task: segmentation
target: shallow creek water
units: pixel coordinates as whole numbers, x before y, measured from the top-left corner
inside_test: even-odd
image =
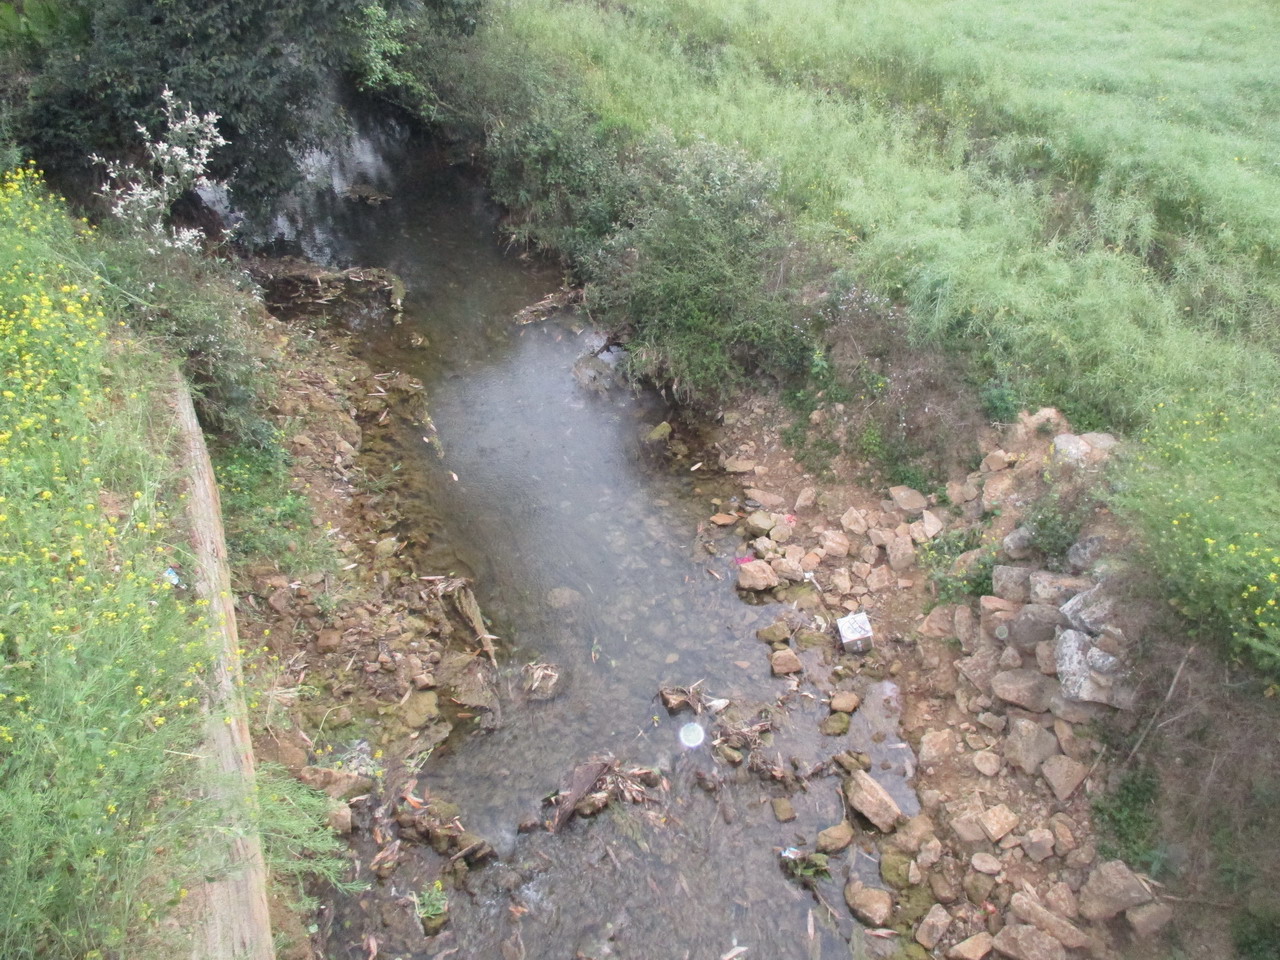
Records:
[[[363,347],[375,368],[404,370],[424,381],[443,453],[439,458],[418,434],[402,437],[401,469],[426,472],[433,493],[420,514],[441,569],[475,577],[477,597],[504,651],[501,725],[488,731],[459,726],[422,768],[419,789],[458,804],[466,827],[496,847],[498,859],[471,873],[466,890],[450,890],[450,923],[437,938],[413,937],[391,915],[410,911],[405,895],[432,882],[441,863],[428,850],[412,850],[391,878],[331,905],[329,957],[367,958],[369,933],[380,938],[380,957],[535,958],[795,958],[860,956],[839,890],[849,870],[876,876],[874,852],[843,857],[819,891],[834,913],[781,871],[778,852],[843,819],[838,777],[817,778],[791,797],[798,819],[778,824],[767,801],[783,791],[754,774],[715,761],[708,745],[685,749],[676,734],[692,715],[669,717],[656,698],[660,685],[702,682],[709,695],[751,705],[773,705],[789,686],[769,674],[767,648],[754,637],[782,608],[745,604],[733,588],[733,534],[697,532],[716,496],[734,492],[691,458],[675,461],[644,436],[670,413],[658,396],[608,384],[607,365],[581,362],[600,340],[564,321],[516,326],[511,316],[557,287],[553,268],[522,258],[499,244],[496,212],[472,175],[428,162],[426,151],[404,142],[362,140],[340,157],[318,158],[334,185],[281,216],[276,228],[312,257],[335,265],[386,266],[406,281],[405,316],[397,337],[370,329]],[[900,778],[910,773],[911,754],[897,737],[894,689],[886,683],[871,691],[847,738],[822,737],[816,726],[826,710],[803,684],[767,750],[785,765],[795,756],[806,769],[844,748],[868,752],[879,766],[893,768],[902,807],[914,813],[914,797]],[[618,805],[590,819],[576,818],[560,834],[516,832],[576,764],[603,754],[661,769],[671,786],[656,806]],[[517,693],[520,666],[534,660],[555,663],[563,675],[555,698],[527,703]],[[342,195],[356,181],[391,197],[375,206]],[[698,786],[698,771],[725,781],[715,793]],[[420,349],[402,350],[405,332],[426,338]],[[717,556],[703,546],[707,535],[717,539]]]

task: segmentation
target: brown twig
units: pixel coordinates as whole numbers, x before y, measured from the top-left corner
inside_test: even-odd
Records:
[[[1192,644],[1186,651],[1176,671],[1164,698],[1152,715],[1139,738],[1122,764],[1121,768],[1126,767],[1133,759],[1149,734],[1160,714],[1170,701],[1179,679],[1191,655],[1196,649],[1196,645]]]

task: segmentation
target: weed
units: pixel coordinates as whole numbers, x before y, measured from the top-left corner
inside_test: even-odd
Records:
[[[1237,957],[1241,960],[1280,960],[1280,916],[1257,916],[1247,913],[1236,916],[1232,923],[1232,937]]]
[[[956,528],[943,533],[931,541],[921,544],[917,548],[917,555],[922,566],[926,570],[934,588],[935,604],[942,605],[960,602],[970,597],[988,595],[992,589],[992,574],[996,557],[994,549],[986,550],[971,559],[961,571],[956,572],[956,564],[961,556],[979,548],[979,535],[976,529]]]
[[[1040,497],[1026,512],[1023,523],[1031,533],[1033,546],[1050,558],[1061,558],[1077,540],[1090,504],[1085,500],[1067,500],[1055,489]]]
[[[1012,423],[1022,408],[1022,405],[1015,390],[1005,382],[997,380],[989,380],[982,388],[979,394],[980,401],[989,418],[995,423]]]
[[[448,911],[448,896],[444,889],[442,881],[436,880],[431,886],[420,891],[415,892],[412,896],[415,913],[420,920],[427,921],[433,920],[442,916]]]
[[[277,442],[269,446],[225,446],[214,449],[215,471],[224,508],[228,549],[234,564],[256,559],[278,560],[286,571],[309,572],[332,565],[334,557],[326,539],[316,536],[309,502],[304,492],[292,488],[287,455]]]
[[[1098,847],[1103,858],[1118,858],[1147,870],[1153,870],[1162,860],[1157,843],[1158,831],[1157,811],[1158,779],[1151,770],[1140,769],[1125,772],[1113,791],[1093,801],[1094,820],[1104,833]]]

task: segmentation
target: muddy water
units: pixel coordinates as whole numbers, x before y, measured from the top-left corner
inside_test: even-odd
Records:
[[[733,590],[733,534],[699,531],[715,496],[733,493],[706,468],[691,469],[705,453],[676,457],[644,436],[670,413],[658,397],[615,384],[609,355],[591,359],[599,339],[572,317],[518,327],[511,316],[557,287],[556,272],[499,244],[496,212],[472,175],[435,164],[404,141],[362,142],[326,167],[336,186],[281,216],[276,227],[313,257],[334,264],[388,267],[406,282],[405,316],[400,330],[366,330],[365,349],[376,368],[407,370],[425,382],[442,454],[422,442],[421,431],[401,437],[401,469],[427,473],[432,496],[418,507],[438,570],[469,575],[503,651],[501,724],[489,731],[462,724],[422,767],[417,790],[456,802],[466,827],[492,843],[499,856],[450,893],[450,923],[437,938],[421,937],[405,896],[432,883],[442,864],[427,850],[411,850],[390,880],[372,878],[369,890],[333,904],[326,950],[331,957],[367,957],[369,934],[378,937],[381,957],[718,958],[745,946],[744,958],[851,956],[851,923],[839,893],[848,870],[875,877],[874,849],[844,859],[815,895],[784,876],[778,854],[842,819],[838,777],[815,778],[791,797],[798,819],[778,824],[768,801],[785,791],[767,778],[716,761],[709,745],[683,747],[676,733],[692,716],[669,717],[655,698],[660,685],[697,682],[746,719],[786,698],[793,709],[774,711],[779,729],[765,753],[782,768],[806,770],[843,748],[869,752],[878,766],[909,776],[910,753],[895,736],[897,702],[892,684],[873,689],[849,736],[829,739],[816,731],[824,710],[810,689],[793,690],[768,674],[767,649],[753,633],[777,618],[779,606],[749,606]],[[669,786],[654,805],[618,805],[593,818],[573,820],[561,834],[516,832],[576,764],[603,755],[661,769]],[[555,664],[562,677],[554,699],[530,703],[520,692],[519,669],[532,660]],[[377,205],[343,195],[353,183],[390,197]],[[904,787],[898,799],[910,813],[915,799]]]

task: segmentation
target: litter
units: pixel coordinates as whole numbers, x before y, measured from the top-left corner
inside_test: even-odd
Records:
[[[866,653],[872,649],[872,627],[867,613],[859,612],[850,614],[837,620],[837,624],[843,650],[850,653]]]

